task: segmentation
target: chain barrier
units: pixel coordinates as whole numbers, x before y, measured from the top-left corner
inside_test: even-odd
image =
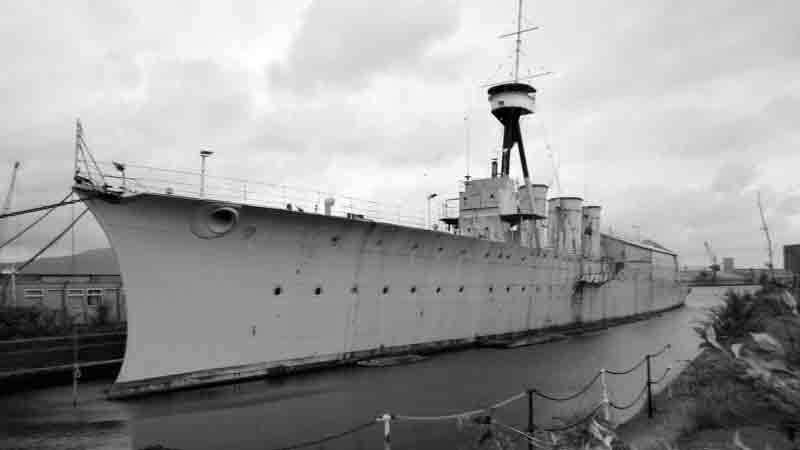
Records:
[[[624,371],[615,371],[607,369],[606,372],[613,375],[625,375],[631,373],[639,368],[644,364],[645,364],[647,359],[646,360],[646,357],[641,359],[638,363],[629,369]]]
[[[561,427],[541,428],[545,431],[554,432],[565,431],[569,429],[573,428],[586,422],[590,419],[594,418],[596,414],[601,408],[605,406],[605,402],[599,402],[587,415],[580,419],[570,424]]]
[[[317,445],[355,433],[383,421],[385,428],[385,440],[389,435],[389,422],[394,421],[415,421],[424,422],[456,420],[461,421],[472,419],[481,424],[498,425],[515,433],[535,445],[544,449],[550,449],[554,446],[543,441],[529,433],[499,422],[492,417],[493,411],[525,398],[529,392],[538,396],[552,401],[563,402],[573,400],[586,393],[605,373],[615,375],[624,375],[632,373],[650,359],[661,355],[669,349],[671,345],[667,345],[655,353],[646,355],[632,367],[623,371],[601,370],[578,391],[570,395],[561,397],[550,394],[546,394],[536,389],[530,389],[511,396],[485,408],[474,409],[450,414],[431,416],[421,416],[385,414],[381,417],[359,425],[344,431],[315,440],[277,448],[271,450],[292,450]],[[672,367],[668,367],[660,377],[655,381],[647,379],[642,389],[631,402],[623,404],[618,404],[607,399],[604,392],[604,398],[598,403],[584,416],[580,419],[562,426],[545,428],[538,426],[538,430],[549,432],[559,432],[569,430],[585,423],[594,417],[603,407],[610,407],[616,410],[626,410],[636,406],[646,393],[650,393],[649,386],[662,382],[670,371]],[[472,418],[482,414],[486,416]]]
[[[470,417],[476,415],[500,408],[523,398],[526,396],[526,392],[522,392],[500,401],[486,408],[466,411],[446,415],[432,416],[419,416],[397,415],[393,417],[398,420],[411,421],[435,421],[458,420],[462,420]]]
[[[657,357],[661,355],[671,348],[671,346],[670,344],[666,344],[662,349],[655,353],[649,354],[650,357],[653,358]]]
[[[665,379],[668,373],[670,372],[671,368],[672,367],[667,367],[662,375],[656,380],[655,381],[651,381],[651,384],[658,384]]]
[[[585,386],[575,393],[564,397],[558,397],[551,394],[546,394],[536,389],[531,389],[534,393],[543,398],[553,401],[563,402],[572,400],[582,395],[588,391],[597,381],[601,376],[603,372],[598,372]]]
[[[630,402],[624,405],[619,405],[613,402],[614,401],[609,401],[609,406],[617,410],[626,410],[636,405],[648,391],[648,387],[646,383],[637,396]]]
[[[326,442],[341,438],[348,435],[353,434],[375,425],[378,423],[375,419],[370,421],[363,423],[341,432],[329,435],[325,437],[311,441],[307,441],[283,447],[274,448],[270,450],[293,450],[322,444]]]

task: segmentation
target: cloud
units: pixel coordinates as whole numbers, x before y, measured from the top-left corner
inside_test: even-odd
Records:
[[[756,167],[749,165],[742,165],[733,163],[729,163],[723,165],[717,172],[712,181],[711,190],[718,193],[731,193],[735,194],[740,192],[747,187],[756,179],[757,173]]]
[[[378,2],[369,0],[313,1],[306,11],[303,24],[296,33],[284,62],[271,64],[267,70],[271,85],[300,93],[319,92],[323,88],[357,89],[365,87],[376,74],[415,70],[424,64],[422,60],[435,44],[453,34],[459,26],[459,12],[455,2],[444,0],[415,0],[399,2]]]
[[[20,208],[57,200],[69,189],[75,116],[81,117],[96,157],[197,171],[201,147],[216,151],[209,161],[209,173],[339,192],[424,209],[426,193],[453,196],[464,173],[465,124],[470,126],[472,176],[483,177],[499,143],[499,124],[489,113],[482,84],[513,51],[513,41],[493,38],[515,27],[514,1],[500,6],[479,0],[390,2],[360,0],[295,2],[109,2],[102,3],[0,5],[0,50],[9,66],[0,73],[0,176],[16,158],[24,162],[17,203]],[[561,75],[537,80],[539,113],[524,124],[529,161],[536,181],[552,182],[554,171],[547,145],[557,154],[564,195],[578,194],[604,207],[604,222],[623,229],[637,223],[644,234],[680,252],[689,264],[704,263],[703,240],[712,241],[720,256],[730,254],[746,265],[763,263],[763,242],[754,194],[761,189],[776,243],[800,241],[796,182],[789,169],[800,163],[793,151],[800,143],[796,122],[799,112],[800,30],[793,23],[797,8],[780,1],[635,4],[622,0],[591,4],[578,0],[526,5],[524,24],[542,26],[523,45],[523,68],[540,65]],[[20,254],[37,249],[70,220],[67,209],[14,249]],[[102,232],[88,220],[78,237],[78,249],[105,244]],[[54,251],[68,252],[68,240]]]

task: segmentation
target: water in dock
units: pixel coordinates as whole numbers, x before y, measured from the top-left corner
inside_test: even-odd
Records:
[[[672,347],[664,356],[653,359],[653,378],[660,376],[669,365],[674,366],[667,379],[676,376],[682,363],[697,353],[698,340],[692,330],[693,322],[703,315],[702,308],[718,303],[724,288],[694,288],[684,308],[644,321],[555,342],[509,349],[479,348],[437,355],[412,364],[377,368],[352,367],[148,397],[126,402],[104,401],[103,392],[112,380],[92,381],[80,386],[80,406],[72,408],[70,385],[4,396],[0,404],[0,448],[139,448],[156,444],[188,450],[231,448],[244,450],[276,448],[338,432],[372,419],[385,412],[403,415],[438,415],[482,408],[531,387],[552,394],[568,394],[577,390],[601,368],[616,370],[629,368],[644,355],[670,343]],[[465,436],[454,421],[437,422],[397,422],[392,424],[392,441],[394,448],[456,448],[465,444]],[[534,403],[535,423],[559,425],[559,418],[569,418],[599,401],[599,383],[578,399],[558,404],[538,397]],[[612,400],[624,404],[640,391],[645,376],[643,367],[627,375],[607,377]],[[325,444],[325,449],[379,448],[382,444],[382,428],[375,426]],[[527,402],[523,400],[497,410],[497,419],[524,427],[527,421]],[[624,420],[633,410],[613,413],[616,420]]]

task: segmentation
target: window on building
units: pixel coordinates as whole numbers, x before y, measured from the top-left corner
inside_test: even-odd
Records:
[[[98,288],[88,288],[87,291],[87,305],[93,307],[99,306],[102,302],[103,294],[103,290]]]
[[[44,289],[24,289],[24,296],[25,300],[33,302],[39,302],[43,300],[44,296]]]
[[[67,299],[73,304],[80,304],[84,301],[85,295],[85,289],[80,289],[71,288],[67,290]]]

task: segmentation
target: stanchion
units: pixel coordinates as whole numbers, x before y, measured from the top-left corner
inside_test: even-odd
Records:
[[[528,433],[532,436],[534,431],[533,426],[534,422],[533,411],[533,390],[529,389],[527,390],[528,404]],[[533,450],[533,443],[529,438],[528,443],[528,449]]]
[[[383,415],[378,418],[378,421],[383,422],[384,426],[383,440],[384,446],[384,450],[391,450],[391,430],[390,426],[392,415],[388,413],[384,413]]]
[[[604,417],[606,421],[610,422],[610,406],[609,408],[610,401],[608,393],[608,388],[606,378],[606,371],[604,368],[600,370],[600,377],[602,392],[602,401]]]
[[[654,414],[653,405],[652,391],[651,372],[651,355],[647,353],[646,358],[646,384],[647,388],[648,408],[648,418],[653,418]]]

